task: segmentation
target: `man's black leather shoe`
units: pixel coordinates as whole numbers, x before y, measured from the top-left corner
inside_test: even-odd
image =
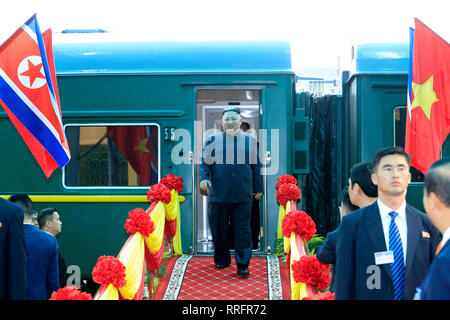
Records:
[[[242,276],[246,276],[250,274],[248,268],[238,268],[237,273],[237,274]]]
[[[228,267],[228,265],[225,265],[217,264],[214,266],[218,269],[223,269]]]

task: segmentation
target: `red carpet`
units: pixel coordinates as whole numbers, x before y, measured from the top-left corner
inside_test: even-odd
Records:
[[[236,273],[237,268],[233,256],[231,265],[227,268],[223,269],[216,269],[214,263],[212,256],[182,256],[174,263],[169,263],[167,271],[170,275],[170,279],[165,279],[161,283],[155,295],[154,299],[172,300],[265,300],[272,299],[276,300],[289,299],[289,284],[286,282],[284,270],[280,270],[280,264],[277,257],[269,256],[253,256],[249,268],[250,276],[238,276]]]

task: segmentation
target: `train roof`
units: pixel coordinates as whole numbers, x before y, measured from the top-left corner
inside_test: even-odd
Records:
[[[377,75],[407,75],[409,67],[409,43],[363,43],[352,46],[352,61],[351,68],[343,81],[347,84],[352,82],[356,76]]]
[[[409,43],[365,43],[356,45],[352,49],[352,75],[359,74],[408,74],[409,62]]]
[[[56,74],[61,75],[140,74],[172,74],[195,73],[292,73],[290,46],[288,42],[280,41],[172,41],[124,41],[118,42],[114,41],[66,42],[53,43]]]

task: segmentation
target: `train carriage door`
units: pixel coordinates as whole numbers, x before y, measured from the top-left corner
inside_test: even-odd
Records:
[[[260,90],[236,89],[197,89],[197,119],[198,123],[196,131],[197,135],[196,150],[199,159],[206,140],[209,136],[222,132],[222,111],[225,107],[236,106],[240,108],[243,123],[247,123],[249,127],[246,132],[258,139],[259,127]],[[209,226],[207,209],[208,205],[208,198],[200,194],[198,185],[200,181],[199,163],[196,167],[196,176],[197,186],[195,189],[197,193],[196,198],[196,205],[197,211],[195,234],[195,252],[202,253],[212,253],[214,249],[212,237]],[[258,208],[255,203],[252,221],[252,230],[258,242],[253,246],[254,250],[259,250],[263,247],[260,243],[259,236],[263,222],[260,215],[262,204]],[[233,244],[231,239],[230,244],[230,249],[233,249]]]

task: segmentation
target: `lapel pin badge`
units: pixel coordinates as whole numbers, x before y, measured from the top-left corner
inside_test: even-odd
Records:
[[[422,231],[422,237],[425,238],[430,238],[430,234],[428,232],[424,231]]]

